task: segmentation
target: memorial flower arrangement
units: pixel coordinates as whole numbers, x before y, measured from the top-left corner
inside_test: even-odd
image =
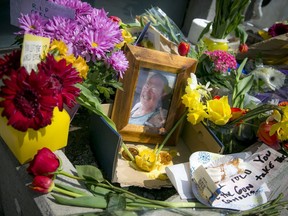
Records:
[[[242,128],[246,125],[252,126],[252,130],[254,130],[260,140],[266,144],[271,145],[285,144],[288,139],[287,126],[288,128],[288,118],[287,120],[288,111],[287,102],[282,102],[278,104],[268,104],[244,103],[254,82],[253,81],[253,75],[243,75],[242,71],[247,59],[242,63],[237,70],[231,70],[229,75],[225,75],[224,78],[228,80],[233,79],[232,86],[232,91],[224,91],[224,95],[215,95],[215,87],[219,89],[219,85],[210,85],[209,81],[203,85],[197,81],[197,74],[191,74],[191,78],[188,79],[188,84],[186,88],[185,93],[182,98],[182,102],[188,108],[187,120],[194,125],[202,122],[209,128],[216,133],[220,129],[219,135],[223,137],[219,138],[224,142],[225,137],[229,143],[223,143],[226,148],[226,153],[231,153],[236,150],[227,145],[232,145],[233,139],[231,136],[236,129],[238,137],[239,136],[246,132]],[[218,82],[218,76],[212,76],[211,75],[210,79],[212,82],[215,77]],[[228,134],[225,133],[223,129],[227,129]],[[217,70],[213,72],[218,74]]]
[[[88,67],[83,72],[83,82],[76,86],[81,89],[80,97],[77,97],[77,102],[81,105],[99,114],[100,104],[104,102],[111,102],[116,89],[121,89],[121,84],[118,80],[119,77],[123,77],[125,72],[128,67],[128,62],[121,48],[126,43],[132,43],[134,39],[130,33],[125,29],[126,25],[118,18],[114,16],[108,17],[108,13],[103,9],[98,9],[93,7],[88,3],[78,0],[74,1],[58,0],[50,0],[54,3],[66,7],[75,11],[75,15],[74,19],[61,16],[54,16],[50,18],[44,18],[37,13],[22,14],[18,21],[22,30],[18,32],[18,39],[25,34],[30,34],[44,37],[48,37],[52,40],[61,40],[66,44],[68,53],[73,54],[76,58],[81,57],[85,60]]]
[[[110,214],[114,212],[120,213],[138,211],[138,210],[159,209],[167,208],[176,210],[180,208],[211,209],[210,207],[204,205],[199,202],[174,202],[154,200],[137,195],[125,189],[113,185],[106,180],[99,169],[90,165],[84,165],[76,166],[76,174],[71,174],[62,169],[62,165],[61,158],[46,148],[42,148],[34,157],[27,168],[27,172],[33,176],[33,180],[29,187],[35,191],[46,194],[51,193],[56,203],[64,205],[102,209],[104,214]],[[229,211],[229,215],[244,215],[261,214],[269,209],[273,209],[273,211],[280,211],[283,206],[287,205],[287,201],[280,201],[284,196],[280,194],[278,198],[270,201],[255,208],[241,212],[237,211]],[[77,188],[74,183],[68,184],[69,180],[64,183],[62,178],[61,175],[67,178],[75,179],[85,184],[88,190],[84,190],[83,188]],[[213,208],[213,212],[217,209]]]
[[[76,102],[76,97],[80,95],[80,89],[74,86],[82,82],[82,78],[85,74],[86,62],[80,57],[77,58],[73,55],[66,56],[65,45],[63,42],[54,40],[51,44],[49,52],[37,66],[37,70],[27,71],[25,67],[20,65],[21,50],[18,50],[4,56],[0,61],[0,77],[3,81],[0,91],[0,105],[3,109],[2,116],[7,117],[9,125],[20,131],[25,132],[30,128],[37,130],[51,124],[52,123],[53,111],[56,106],[61,112],[65,106],[72,108]]]
[[[8,124],[21,131],[25,131],[29,128],[36,130],[51,124],[53,107],[58,106],[59,110],[63,110],[64,104],[71,108],[77,103],[102,116],[108,121],[112,123],[110,119],[102,112],[101,103],[106,102],[111,102],[116,89],[121,89],[121,84],[118,80],[119,77],[123,78],[125,72],[128,67],[128,62],[121,48],[126,43],[131,43],[134,39],[130,33],[125,29],[125,24],[118,18],[114,16],[108,17],[104,9],[96,9],[86,2],[57,0],[53,3],[75,10],[75,15],[74,19],[58,16],[54,16],[48,19],[41,16],[36,12],[28,14],[22,14],[18,21],[22,30],[17,33],[17,42],[22,45],[23,35],[28,34],[50,38],[50,49],[48,55],[37,65],[37,69],[30,73],[20,66],[20,61],[21,51],[16,51],[3,57],[0,61],[0,77],[4,79],[4,85],[1,89],[1,105],[4,109],[2,116],[6,116],[9,120]]]

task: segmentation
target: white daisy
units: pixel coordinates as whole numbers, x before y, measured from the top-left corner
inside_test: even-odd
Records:
[[[281,72],[271,67],[259,67],[261,68],[257,68],[251,72],[254,77],[255,80],[259,82],[261,80],[265,83],[266,87],[267,87],[274,91],[277,89],[279,89],[284,85],[286,76]]]

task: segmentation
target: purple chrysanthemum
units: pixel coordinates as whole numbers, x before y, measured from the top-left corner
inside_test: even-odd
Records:
[[[40,36],[43,36],[43,29],[47,20],[46,20],[43,18],[37,13],[33,13],[25,15],[21,14],[21,17],[19,18],[18,19],[20,27],[20,28],[24,29],[16,34],[23,34],[27,33]]]
[[[75,36],[75,32],[78,32],[78,27],[77,23],[73,20],[66,18],[58,16],[50,19],[49,20],[45,26],[45,36],[47,36],[51,38],[52,39],[61,40],[65,42],[66,44],[70,44],[74,42]]]
[[[119,25],[108,18],[106,13],[103,9],[99,10],[95,9],[92,14],[86,17],[88,19],[83,19],[84,24],[82,24],[85,28],[83,32],[78,36],[83,40],[83,44],[87,50],[84,50],[84,55],[91,54],[96,56],[96,58],[100,58],[102,56],[107,52],[113,51],[115,45],[119,43],[123,40],[121,32],[119,28]]]
[[[123,76],[125,72],[128,68],[128,62],[123,52],[124,51],[118,50],[120,51],[113,52],[110,57],[108,57],[107,61],[108,65],[112,67],[115,71],[117,71],[120,77],[123,78]]]
[[[91,5],[86,2],[82,2],[79,0],[50,0],[50,1],[55,3],[61,5],[74,9],[75,9],[76,14],[76,20],[77,18],[77,17],[89,14],[92,12],[93,8]]]

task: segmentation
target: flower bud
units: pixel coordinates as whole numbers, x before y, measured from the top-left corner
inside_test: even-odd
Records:
[[[246,110],[244,109],[239,108],[235,107],[231,107],[231,111],[232,117],[228,120],[232,121],[239,118],[240,117],[245,114],[246,114]]]
[[[249,49],[247,45],[248,44],[243,43],[245,44],[240,44],[238,49],[240,53],[244,53],[248,52],[248,48]]]
[[[119,25],[122,21],[119,17],[115,16],[110,16],[109,18],[114,22],[118,23]]]
[[[57,170],[60,164],[58,157],[49,149],[47,148],[42,148],[42,149],[38,151],[34,158],[30,163],[28,169],[27,167],[27,171],[35,176],[41,175],[45,175],[51,177],[54,175],[49,175],[49,173],[54,172]]]
[[[185,42],[181,42],[178,46],[178,51],[179,55],[183,56],[187,56],[187,55],[189,52],[190,48],[190,44]]]
[[[46,176],[35,176],[32,183],[29,187],[33,189],[35,191],[42,193],[48,193],[52,191],[55,185],[53,180]]]
[[[277,122],[273,121],[268,121],[270,122],[262,122],[259,126],[257,133],[257,136],[261,141],[270,146],[275,145],[278,143],[277,135],[276,133],[271,136],[270,137],[269,133],[271,129],[271,126],[275,124]]]

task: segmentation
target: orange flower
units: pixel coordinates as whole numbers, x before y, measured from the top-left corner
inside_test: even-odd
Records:
[[[231,116],[230,121],[232,121],[239,118],[240,117],[245,114],[246,114],[246,110],[244,109],[239,108],[235,107],[232,107],[231,110],[232,118]]]
[[[245,44],[240,44],[238,49],[240,53],[244,53],[248,52],[248,48],[249,49],[247,45],[248,44],[243,43]]]
[[[271,121],[267,122],[262,122],[259,127],[257,133],[258,138],[263,142],[268,145],[272,146],[277,144],[278,142],[277,135],[275,132],[274,134],[270,136],[269,133],[271,129],[272,125],[273,125],[277,122],[275,121]]]

